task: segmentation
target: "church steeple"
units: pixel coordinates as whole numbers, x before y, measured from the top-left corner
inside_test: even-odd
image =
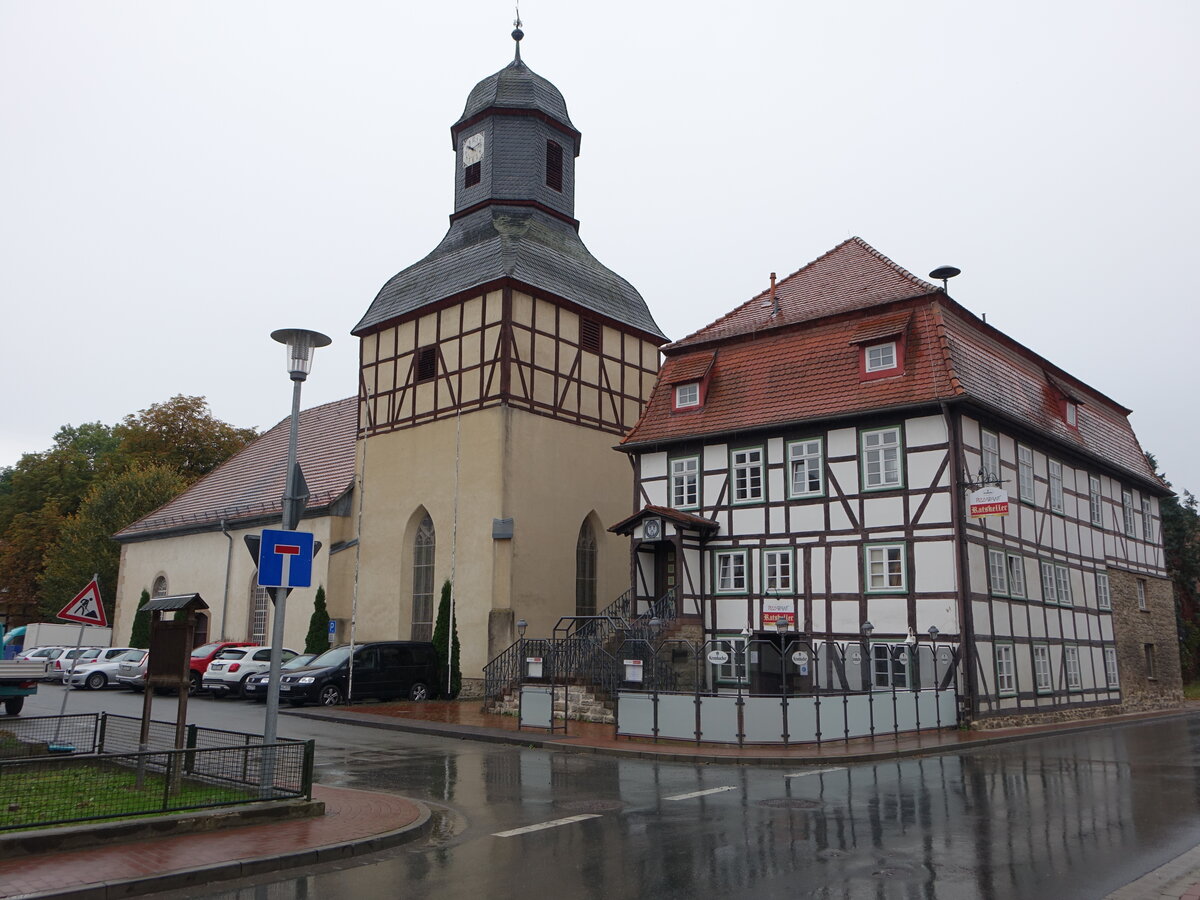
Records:
[[[461,118],[451,127],[452,143],[456,153],[455,216],[495,203],[513,203],[537,207],[574,224],[574,169],[580,146],[580,133],[571,123],[563,96],[552,83],[533,72],[521,59],[520,42],[525,35],[519,26],[512,32],[516,49],[512,63],[477,84],[469,96]]]

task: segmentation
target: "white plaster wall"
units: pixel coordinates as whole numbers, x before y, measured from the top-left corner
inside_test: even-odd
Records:
[[[915,576],[915,588],[918,593],[951,593],[956,591],[957,575],[957,568],[955,564],[955,549],[952,541],[938,541],[936,542],[917,542],[913,544]]]
[[[948,442],[948,437],[944,418],[939,415],[935,415],[908,419],[905,423],[905,446],[914,446],[927,444],[944,443]]]
[[[830,551],[831,561],[830,572],[832,584],[829,589],[832,593],[857,593],[861,591],[861,579],[860,575],[857,549],[853,547],[832,547]]]

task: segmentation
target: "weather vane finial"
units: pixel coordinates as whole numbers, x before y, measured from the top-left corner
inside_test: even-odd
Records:
[[[519,11],[519,1],[516,6],[516,17],[514,21],[514,30],[512,33],[512,37],[516,43],[515,58],[514,62],[520,62],[520,42],[525,33],[520,29],[522,24]]]

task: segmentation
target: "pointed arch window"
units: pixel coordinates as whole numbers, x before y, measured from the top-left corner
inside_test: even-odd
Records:
[[[413,556],[412,617],[411,640],[427,641],[432,639],[433,627],[433,606],[435,539],[435,529],[431,518],[427,513],[421,521],[414,539]]]
[[[253,575],[250,585],[249,619],[247,627],[247,639],[259,645],[268,645],[268,628],[270,605],[267,589],[257,584],[257,577]]]
[[[151,598],[158,598],[167,596],[168,592],[168,583],[165,576],[161,575],[154,579],[151,591]]]
[[[576,552],[576,616],[591,616],[596,614],[597,582],[596,578],[597,568],[597,544],[594,531],[589,520],[584,520],[577,539]]]

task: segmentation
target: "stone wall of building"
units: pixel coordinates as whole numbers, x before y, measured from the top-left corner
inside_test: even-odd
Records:
[[[1114,631],[1123,711],[1129,712],[1173,706],[1182,702],[1182,678],[1176,617],[1171,582],[1166,579],[1110,568],[1109,577],[1112,598]],[[1138,597],[1138,581],[1145,586],[1145,609],[1141,608]],[[1154,672],[1148,671],[1148,646]]]

